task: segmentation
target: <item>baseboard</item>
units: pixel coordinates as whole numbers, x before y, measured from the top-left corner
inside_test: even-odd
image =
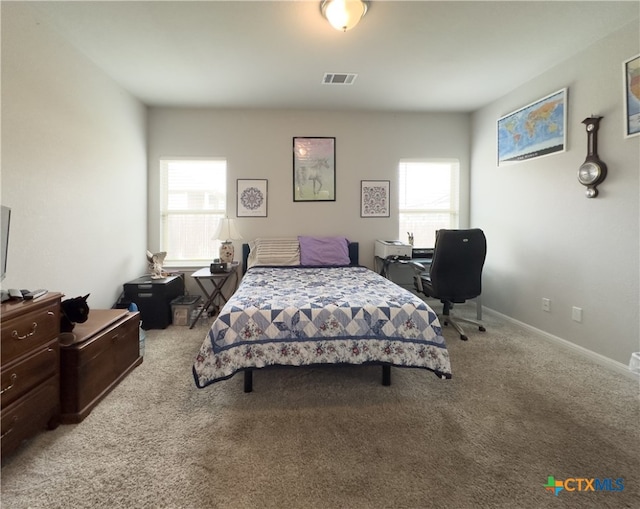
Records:
[[[546,332],[520,321],[489,308],[483,306],[483,311],[501,318],[502,319],[536,334],[545,339],[561,346],[572,350],[590,359],[604,367],[624,375],[632,379],[638,379],[640,377],[629,370],[627,365],[614,360],[592,351],[559,337]]]

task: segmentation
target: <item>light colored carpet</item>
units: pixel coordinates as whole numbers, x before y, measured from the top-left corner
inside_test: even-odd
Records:
[[[195,387],[191,373],[192,360],[205,335],[206,328],[171,327],[147,332],[145,359],[80,425],[62,425],[33,439],[2,467],[2,507],[7,509],[102,508],[327,508],[640,508],[640,416],[637,380],[611,372],[570,351],[486,313],[486,334],[469,329],[469,342],[461,342],[452,328],[444,329],[452,359],[453,379],[441,380],[428,371],[392,368],[392,387],[380,385],[380,367],[278,369],[254,373],[254,393],[244,394],[242,375],[200,390]],[[543,489],[549,475],[559,479],[575,478],[624,479],[623,492],[560,492],[557,497]],[[474,307],[464,307],[462,311],[473,316]]]

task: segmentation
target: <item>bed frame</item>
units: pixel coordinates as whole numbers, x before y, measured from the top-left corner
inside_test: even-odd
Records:
[[[350,262],[350,265],[355,266],[359,266],[359,242],[350,242],[348,246]],[[247,369],[243,371],[244,377],[244,392],[247,393],[252,392],[253,384],[253,369]],[[382,385],[387,386],[391,386],[391,365],[387,364],[379,364],[382,368]],[[242,274],[246,273],[249,253],[250,249],[248,244],[242,244]]]

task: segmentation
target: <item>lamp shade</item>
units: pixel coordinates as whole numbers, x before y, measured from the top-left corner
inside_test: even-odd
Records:
[[[219,252],[220,260],[225,263],[229,263],[233,262],[234,254],[234,247],[230,240],[240,240],[242,238],[236,226],[234,219],[224,218],[220,219],[220,220],[214,234],[213,239],[222,241]]]
[[[366,13],[368,8],[368,2],[364,0],[323,0],[321,3],[321,12],[333,27],[337,30],[346,31],[355,27]]]
[[[242,237],[237,228],[235,219],[224,218],[220,219],[217,227],[213,236],[214,239],[219,240],[226,242],[232,240],[241,240]]]

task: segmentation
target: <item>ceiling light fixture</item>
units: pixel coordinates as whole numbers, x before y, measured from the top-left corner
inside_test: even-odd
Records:
[[[357,25],[367,12],[369,2],[365,0],[322,0],[320,6],[322,14],[336,30],[346,31],[351,29]]]

